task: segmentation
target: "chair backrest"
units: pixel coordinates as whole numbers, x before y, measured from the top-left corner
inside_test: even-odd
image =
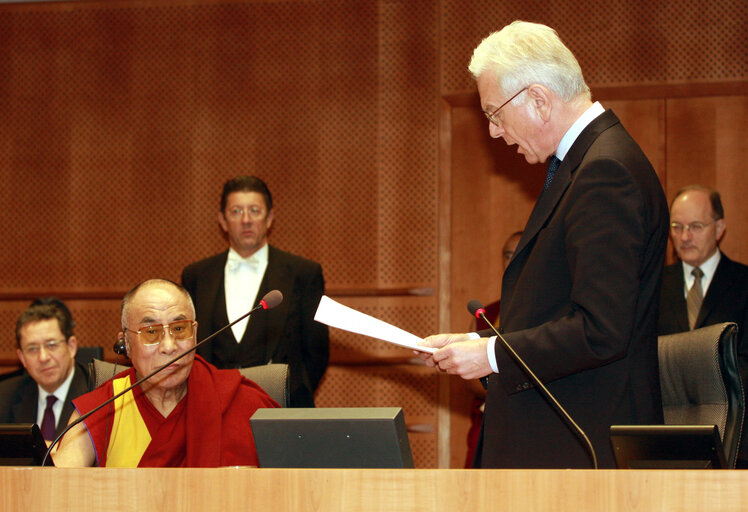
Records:
[[[282,407],[288,407],[289,387],[289,372],[287,364],[277,363],[238,369],[242,375],[256,383]],[[95,359],[89,363],[89,389],[94,389],[114,376],[114,363]],[[117,365],[117,374],[129,366]]]
[[[660,336],[658,340],[658,350],[662,399],[665,425],[718,425],[728,467],[734,467],[736,461],[743,425],[745,401],[737,360],[737,324],[728,322],[681,333]]]
[[[77,362],[87,368],[92,359],[102,360],[104,356],[103,347],[99,346],[78,346],[75,358]]]
[[[289,369],[288,364],[280,363],[271,364],[242,368],[238,370],[242,375],[256,383],[282,407],[288,407],[289,403]]]

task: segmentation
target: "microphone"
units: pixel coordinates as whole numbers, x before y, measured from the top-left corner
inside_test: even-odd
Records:
[[[186,351],[140,379],[119,393],[115,395],[85,414],[69,425],[58,435],[50,445],[42,461],[41,466],[44,467],[47,459],[53,448],[66,433],[73,427],[82,422],[93,414],[123,395],[190,353],[195,351],[199,347],[233,325],[254,313],[255,311],[272,309],[279,305],[283,299],[282,293],[278,290],[270,290],[260,301],[256,306],[246,313],[205,338]]]
[[[543,392],[567,421],[575,429],[577,434],[586,444],[593,461],[594,469],[598,469],[598,464],[595,450],[587,435],[571,417],[563,407],[522,359],[509,344],[502,335],[485,316],[485,309],[480,301],[474,299],[469,301],[467,307],[469,312],[478,319],[484,320],[513,358],[525,372]]]

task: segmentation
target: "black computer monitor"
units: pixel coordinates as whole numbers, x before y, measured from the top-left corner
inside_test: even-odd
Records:
[[[617,467],[621,469],[713,469],[727,468],[725,457],[717,425],[617,425],[610,427],[610,438],[613,449]]]
[[[39,428],[35,423],[17,424],[0,424],[0,466],[40,466],[47,451],[47,446]],[[50,466],[54,464],[49,457],[46,464]]]
[[[413,468],[413,461],[402,410],[399,406],[378,408],[290,408],[258,409],[250,419],[260,467],[268,468]]]

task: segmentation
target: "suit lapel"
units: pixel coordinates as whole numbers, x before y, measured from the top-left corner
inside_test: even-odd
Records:
[[[703,301],[696,323],[696,327],[701,327],[705,325],[705,321],[718,305],[721,299],[727,292],[727,291],[733,284],[730,279],[730,269],[731,261],[723,254],[721,254],[719,263]]]
[[[504,290],[510,290],[519,270],[519,262],[525,258],[519,257],[544,226],[572,183],[575,172],[580,165],[588,149],[602,132],[619,122],[613,112],[608,110],[593,120],[579,135],[572,145],[559,167],[557,173],[548,189],[543,191],[536,202],[517,247],[516,252],[517,257],[513,257],[502,280],[502,302],[504,302]]]
[[[267,359],[271,360],[279,343],[288,314],[290,303],[290,299],[293,295],[294,277],[284,257],[282,252],[272,246],[269,246],[268,262],[268,266],[266,270],[266,279],[268,291],[276,289],[280,290],[285,298],[277,307],[267,311]]]
[[[212,314],[213,308],[215,301],[219,299],[219,290],[224,280],[224,274],[228,251],[226,251],[217,257],[215,263],[207,268],[205,277],[206,287],[203,293],[198,295],[202,304],[196,305],[197,309],[208,312],[208,315]],[[225,296],[221,298],[225,301]]]
[[[38,387],[35,381],[29,376],[27,376],[22,387],[19,391],[18,395],[19,399],[13,406],[13,417],[15,423],[30,422],[35,423],[37,419],[38,391]]]
[[[88,386],[87,377],[80,367],[76,365],[74,368],[74,375],[58,422],[55,435],[59,435],[67,426],[68,421],[74,409],[74,406],[72,400],[85,393],[88,391]]]

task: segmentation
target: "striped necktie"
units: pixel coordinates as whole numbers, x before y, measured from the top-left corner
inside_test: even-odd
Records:
[[[701,280],[703,273],[699,267],[695,267],[691,272],[694,277],[694,282],[687,294],[687,309],[688,313],[689,329],[693,330],[696,323],[703,300],[703,293],[701,284]]]

